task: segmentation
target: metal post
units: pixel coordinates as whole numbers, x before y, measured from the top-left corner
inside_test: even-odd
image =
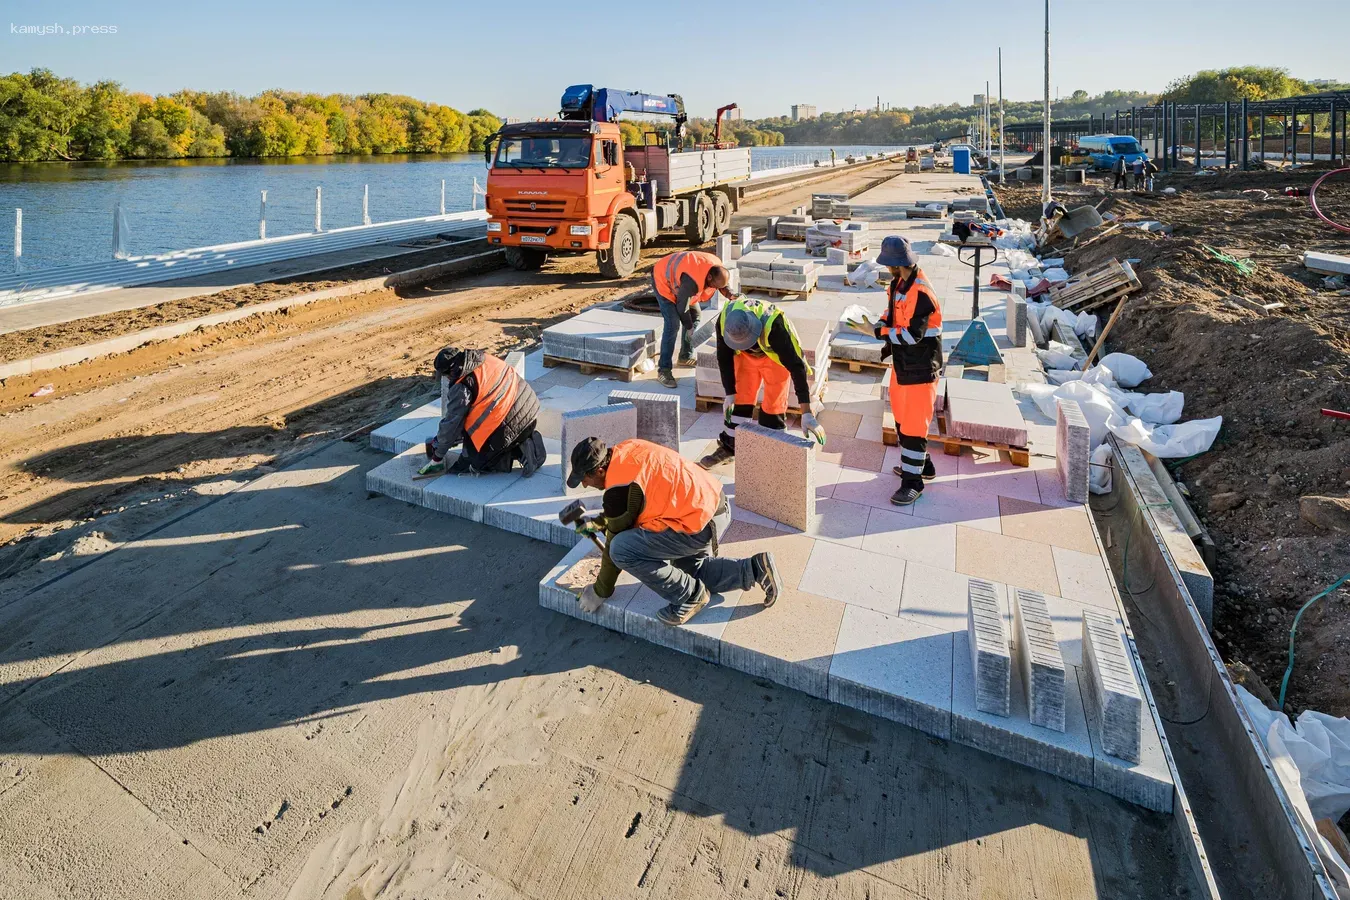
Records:
[[[1193,127],[1195,146],[1195,159],[1196,171],[1201,171],[1203,168],[1201,148],[1201,107],[1197,103],[1194,113],[1194,127]]]
[[[322,187],[316,187],[315,211],[314,220],[314,232],[318,233],[322,231]]]
[[[13,249],[14,269],[16,273],[22,271],[22,208],[15,208],[15,219]]]
[[[369,214],[368,199],[369,201],[369,193],[368,184],[366,184],[363,189],[362,212],[362,224],[367,226],[371,224],[371,220]]]
[[[1003,47],[999,47],[999,184],[1002,185],[1006,175],[1003,174]],[[1332,151],[1332,155],[1335,155],[1335,151]]]
[[[260,210],[259,233],[259,240],[266,240],[267,195],[267,190],[261,190]]]
[[[1337,131],[1336,122],[1336,105],[1334,99],[1329,102],[1329,130],[1330,134],[1329,157],[1329,161],[1335,162],[1336,158],[1336,135]]]
[[[1175,139],[1179,132],[1177,119],[1178,115],[1177,105],[1174,103],[1172,107],[1172,113],[1173,117],[1172,130],[1174,139],[1172,151],[1173,161],[1173,169],[1177,167],[1180,161],[1180,141]]]
[[[1043,144],[1043,170],[1042,199],[1043,207],[1051,203],[1051,121],[1050,88],[1050,0],[1045,0],[1044,61]]]
[[[446,180],[442,178],[440,189],[440,215],[446,215],[446,210],[445,200],[446,192]]]
[[[1232,167],[1231,113],[1230,101],[1224,101],[1224,130],[1225,152],[1225,168],[1228,169]]]
[[[1264,109],[1260,118],[1259,136],[1261,158],[1263,165],[1266,157],[1266,130],[1267,118],[1264,114]]]
[[[1168,132],[1169,130],[1168,107],[1168,102],[1164,100],[1161,105],[1160,116],[1161,120],[1160,127],[1162,162],[1161,169],[1166,170],[1171,169],[1171,157]]]
[[[1115,112],[1115,121],[1114,132],[1119,134],[1120,130],[1120,110],[1117,109]]]
[[[120,201],[115,205],[112,249],[114,259],[126,259],[129,255],[126,245],[128,228]]]
[[[1242,170],[1247,170],[1249,162],[1250,124],[1248,113],[1248,100],[1244,97],[1241,101],[1240,116],[1241,114],[1240,135],[1241,144],[1239,165]]]
[[[1292,111],[1291,142],[1292,140],[1292,162],[1296,167],[1298,163],[1298,148],[1299,118],[1296,106]]]
[[[1287,162],[1289,151],[1289,116],[1287,113],[1282,116],[1282,161]]]

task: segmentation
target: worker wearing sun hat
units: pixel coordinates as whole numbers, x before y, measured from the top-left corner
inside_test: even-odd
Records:
[[[820,406],[812,401],[810,383],[811,369],[805,360],[799,337],[787,316],[774,304],[766,300],[738,297],[724,306],[718,317],[715,342],[719,370],[725,394],[724,409],[725,430],[719,435],[717,447],[700,461],[700,465],[710,469],[733,457],[735,450],[733,417],[750,418],[761,393],[758,421],[761,426],[777,430],[785,430],[789,385],[794,388],[802,416],[802,430],[823,445],[826,436],[815,416]]]
[[[881,357],[891,356],[892,363],[888,392],[899,440],[901,463],[892,470],[901,477],[901,485],[890,500],[897,505],[913,504],[923,491],[924,480],[935,477],[935,468],[927,453],[927,440],[943,361],[941,340],[942,322],[940,306],[930,284],[921,269],[909,241],[901,235],[884,238],[877,260],[878,264],[888,267],[892,275],[886,309],[874,335],[886,343]]]

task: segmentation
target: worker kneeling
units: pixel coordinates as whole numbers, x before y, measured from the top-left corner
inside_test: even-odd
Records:
[[[811,369],[805,360],[797,333],[786,315],[769,301],[739,297],[723,307],[718,319],[716,333],[716,349],[720,375],[726,395],[723,408],[726,428],[719,437],[717,447],[700,461],[701,467],[711,468],[733,457],[735,448],[733,417],[750,418],[762,387],[763,398],[760,404],[758,422],[765,428],[785,430],[789,384],[794,389],[802,414],[803,432],[824,444],[824,432],[815,418],[820,406],[810,395]]]
[[[923,491],[925,481],[937,476],[927,452],[927,440],[943,361],[941,344],[942,320],[938,302],[906,238],[902,236],[888,236],[883,241],[877,262],[888,267],[893,277],[888,289],[888,306],[875,330],[876,337],[887,342],[882,351],[883,360],[889,353],[892,361],[888,392],[897,431],[902,462],[892,470],[902,478],[900,486],[891,499],[893,505],[913,504]]]
[[[585,486],[605,490],[603,527],[607,537],[600,578],[581,595],[582,608],[594,612],[612,592],[618,569],[628,572],[668,603],[657,615],[667,625],[683,625],[709,603],[711,593],[759,586],[764,591],[766,607],[777,601],[780,583],[772,554],[763,552],[746,559],[717,558],[717,536],[730,522],[729,506],[720,482],[670,449],[641,439],[623,440],[611,448],[598,438],[589,437],[572,447],[568,487]]]
[[[698,324],[700,305],[710,300],[717,291],[725,291],[731,277],[718,256],[700,251],[682,251],[670,255],[657,262],[652,271],[652,283],[663,319],[663,328],[658,361],[658,380],[663,386],[673,389],[677,387],[672,368],[677,334],[680,339],[679,366],[691,369],[695,364],[692,345],[692,335]]]
[[[445,470],[444,456],[454,447],[463,444],[459,456],[449,470],[450,474],[508,472],[516,461],[520,461],[524,476],[531,477],[545,461],[546,454],[542,437],[536,429],[540,402],[530,385],[502,360],[481,350],[461,350],[447,346],[436,355],[434,370],[450,382],[448,402],[436,436],[424,446],[428,461],[419,474],[428,474]]]

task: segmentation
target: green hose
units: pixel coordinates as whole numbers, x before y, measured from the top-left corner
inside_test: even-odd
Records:
[[[1278,708],[1283,711],[1288,684],[1293,670],[1295,658],[1295,633],[1302,615],[1312,604],[1328,595],[1350,580],[1350,573],[1346,573],[1330,586],[1313,597],[1302,606],[1297,613],[1291,626],[1288,656],[1288,664],[1282,679],[1278,701]]]

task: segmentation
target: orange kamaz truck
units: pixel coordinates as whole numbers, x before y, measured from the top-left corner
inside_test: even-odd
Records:
[[[691,244],[701,244],[726,231],[751,173],[750,151],[720,144],[721,114],[735,104],[719,109],[714,143],[684,149],[686,115],[679,95],[656,95],[579,85],[565,90],[558,119],[506,125],[488,139],[484,157],[489,169],[486,192],[488,243],[503,247],[508,264],[519,270],[537,269],[553,254],[596,253],[602,274],[624,278],[636,269],[642,247],[662,233],[681,231]],[[624,147],[616,119],[625,112],[669,117],[674,123],[662,140],[653,132],[645,133],[643,147]]]

